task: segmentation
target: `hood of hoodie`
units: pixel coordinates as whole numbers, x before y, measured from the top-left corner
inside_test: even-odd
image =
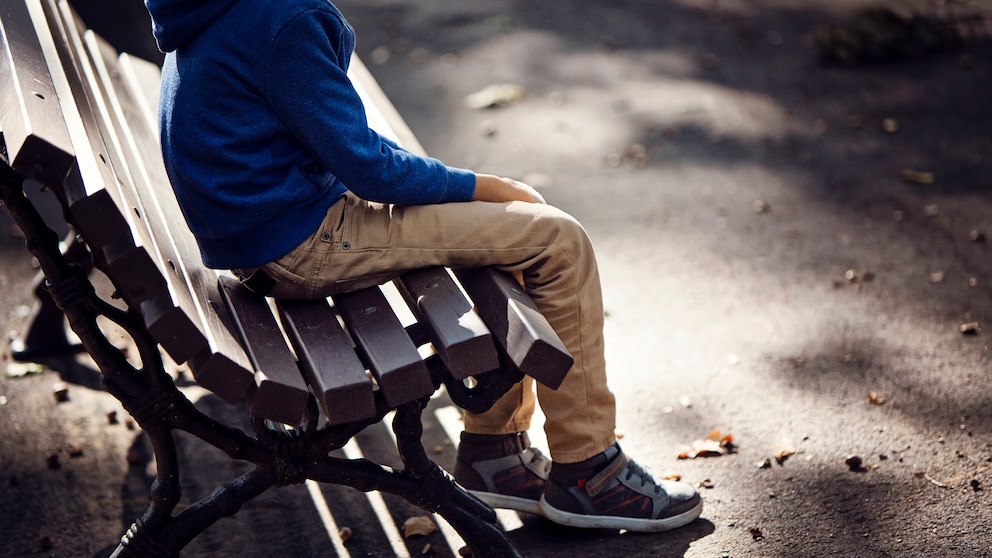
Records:
[[[152,18],[153,33],[159,49],[163,52],[170,52],[175,50],[187,41],[195,36],[239,0],[145,0],[145,5]]]

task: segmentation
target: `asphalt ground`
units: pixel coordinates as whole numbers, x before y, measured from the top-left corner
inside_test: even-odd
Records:
[[[988,386],[992,324],[992,265],[987,235],[992,234],[992,107],[992,41],[979,35],[955,50],[849,67],[818,64],[812,31],[819,24],[844,21],[867,1],[781,1],[553,1],[338,1],[359,34],[358,51],[429,153],[455,165],[526,179],[585,224],[597,247],[607,304],[606,346],[624,449],[659,476],[677,476],[700,487],[706,502],[702,520],[672,533],[649,535],[563,529],[537,517],[503,517],[511,538],[526,556],[992,556],[992,427]],[[147,502],[148,455],[139,433],[128,428],[118,407],[84,368],[0,378],[0,556],[103,556]],[[307,487],[294,487],[271,494],[206,532],[183,556],[335,556]],[[386,522],[364,495],[327,486],[322,492],[339,527],[350,527],[349,556],[386,556],[455,553],[444,533],[399,541],[383,523],[400,523],[416,511],[385,497]],[[9,332],[22,331],[31,299],[32,263],[5,219],[0,240],[0,316]],[[184,478],[186,499],[207,494],[212,480],[235,472],[237,466],[189,441],[180,449],[200,473]],[[452,410],[442,396],[427,423],[428,439],[442,465],[452,460]],[[678,459],[713,431],[734,437],[735,454]],[[506,107],[470,109],[464,99],[494,84],[515,85]],[[390,460],[386,429],[372,429],[357,441],[364,454]],[[190,388],[200,407],[235,421],[238,411]],[[987,2],[951,3],[955,14],[992,15]],[[882,2],[890,7],[946,14],[926,2]],[[60,380],[70,383],[70,401],[57,405],[50,390]],[[116,409],[123,420],[112,425],[106,415]]]

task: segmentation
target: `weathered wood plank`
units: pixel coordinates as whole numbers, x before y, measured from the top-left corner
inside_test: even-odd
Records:
[[[405,300],[419,321],[426,326],[428,337],[444,363],[456,378],[462,379],[499,368],[499,358],[490,332],[479,316],[473,311],[473,306],[444,267],[434,267],[403,274],[396,283]]]
[[[252,416],[268,419],[292,426],[302,424],[310,395],[296,362],[270,308],[264,299],[252,293],[233,277],[221,276],[218,281],[221,295],[236,327],[243,346],[254,369],[256,389],[251,391],[247,401]]]
[[[48,31],[36,32],[35,23],[28,9],[29,2],[0,2],[0,93],[0,122],[9,161],[12,169],[47,186],[59,185],[75,163],[74,153],[67,129],[58,106],[58,96],[46,61],[45,48],[52,49]]]
[[[368,419],[375,416],[376,410],[373,392],[374,386],[347,335],[341,327],[336,315],[325,299],[314,301],[277,301],[277,306],[283,327],[295,350],[307,383],[316,397],[329,423],[333,425]]]
[[[251,365],[239,343],[231,333],[232,325],[217,291],[217,273],[202,266],[195,242],[184,227],[170,228],[174,224],[183,224],[184,220],[171,192],[161,159],[156,130],[149,129],[146,118],[127,85],[115,49],[91,32],[87,32],[83,39],[87,58],[97,77],[108,114],[101,115],[108,120],[123,159],[122,166],[127,169],[125,190],[138,214],[148,216],[143,221],[148,229],[160,269],[169,282],[170,290],[179,306],[207,338],[208,349],[190,360],[190,367],[198,383],[232,403],[239,402],[254,382]]]
[[[479,313],[492,332],[497,342],[518,369],[538,381],[554,389],[558,388],[574,361],[548,322],[530,298],[511,276],[491,268],[457,269],[454,273],[477,306]]]
[[[429,395],[435,390],[427,367],[379,287],[373,287],[351,293],[336,295],[333,299],[358,348],[365,357],[370,368],[386,401],[392,408]]]
[[[66,95],[62,102],[64,112],[74,114],[70,101],[74,101],[90,142],[89,147],[85,147],[86,140],[78,133],[72,138],[82,146],[79,151],[90,150],[100,164],[76,167],[82,171],[90,170],[83,178],[83,190],[74,185],[72,174],[67,181],[65,190],[73,215],[87,220],[96,219],[95,204],[108,214],[113,213],[105,206],[107,196],[119,206],[119,212],[129,225],[132,241],[122,240],[104,246],[109,273],[128,304],[140,309],[146,325],[152,334],[175,361],[182,363],[191,358],[208,345],[206,339],[195,324],[173,302],[168,288],[161,290],[162,281],[145,272],[153,267],[150,236],[140,214],[128,197],[127,177],[119,146],[115,141],[106,106],[99,92],[99,84],[87,59],[79,32],[80,26],[68,4],[63,2],[55,9],[52,0],[43,0],[46,16],[54,19],[56,10],[62,24],[54,28],[64,32],[61,53],[72,57],[61,62],[70,89],[82,92],[80,96]],[[78,224],[83,229],[94,229],[84,221]],[[106,177],[106,168],[112,169],[112,177]],[[100,194],[101,187],[106,190],[106,197]]]

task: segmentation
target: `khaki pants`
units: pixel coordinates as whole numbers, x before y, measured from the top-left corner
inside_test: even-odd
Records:
[[[547,418],[545,428],[553,460],[562,463],[578,462],[598,454],[614,442],[615,401],[606,381],[603,339],[604,314],[598,270],[591,242],[581,225],[569,215],[549,205],[515,202],[503,204],[476,202],[415,206],[396,206],[367,202],[347,193],[329,209],[320,229],[298,247],[264,268],[278,282],[269,295],[279,298],[311,299],[382,283],[400,272],[430,266],[467,267],[494,266],[510,272],[521,272],[528,292],[576,360],[558,391],[537,385],[537,397]],[[481,434],[503,434],[528,430],[535,405],[533,380],[526,378],[485,413],[465,415],[465,430]]]

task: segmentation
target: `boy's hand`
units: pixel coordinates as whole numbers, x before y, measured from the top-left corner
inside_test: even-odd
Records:
[[[472,199],[476,201],[501,202],[520,201],[532,203],[547,203],[542,195],[532,187],[524,183],[510,179],[487,174],[476,174],[475,190]]]

